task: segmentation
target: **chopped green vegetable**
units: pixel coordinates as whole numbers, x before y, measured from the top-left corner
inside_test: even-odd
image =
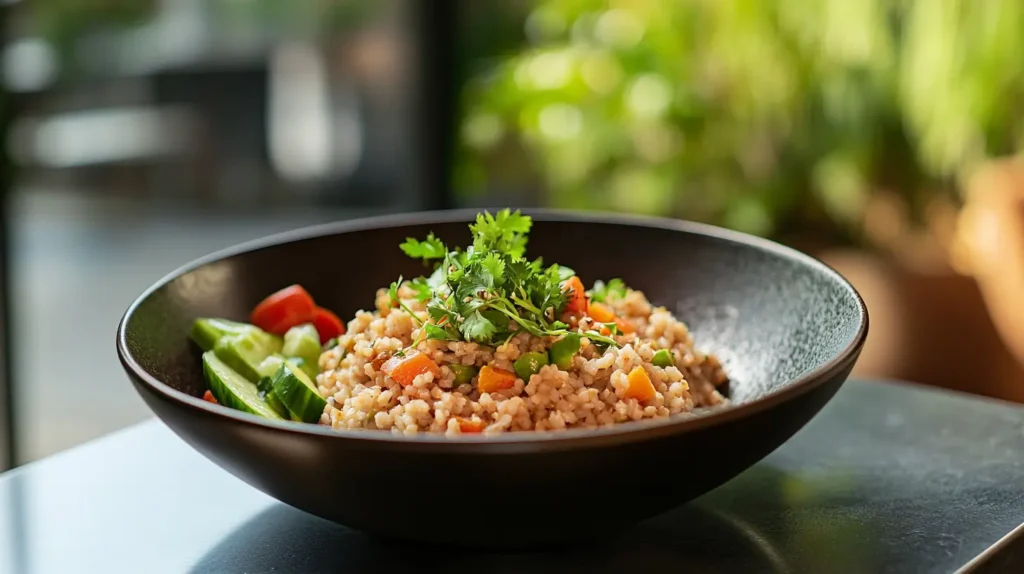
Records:
[[[280,351],[282,346],[281,338],[251,326],[251,328],[241,334],[222,338],[213,349],[219,359],[248,380],[254,383],[260,378],[259,365],[269,356]]]
[[[555,364],[559,369],[566,370],[571,369],[573,357],[580,351],[580,335],[576,333],[568,333],[552,344],[549,351],[551,362]]]
[[[201,318],[194,321],[189,334],[190,338],[205,352],[213,349],[220,340],[227,337],[240,335],[255,329],[253,325],[215,318]]]
[[[541,367],[548,364],[548,354],[539,352],[529,352],[522,355],[515,361],[513,365],[516,375],[525,382],[528,382],[531,376],[539,371]]]
[[[656,352],[653,357],[652,362],[655,366],[666,368],[674,365],[674,359],[671,352],[666,349],[661,349]]]
[[[268,418],[275,419],[281,418],[262,398],[255,384],[237,372],[219,358],[214,351],[207,351],[202,355],[204,373],[209,389],[219,404]]]
[[[257,383],[257,387],[260,396],[272,410],[281,417],[286,419],[291,418],[290,414],[287,409],[273,391],[273,376],[263,376]]]
[[[306,373],[309,378],[315,380],[319,372],[319,366],[315,363],[311,363],[300,357],[288,357],[287,360],[292,364],[297,367],[305,373]]]
[[[595,282],[593,287],[589,293],[591,300],[595,302],[604,302],[611,296],[618,298],[624,297],[626,293],[626,287],[623,281],[619,278],[615,278],[610,280],[607,284],[599,280]]]
[[[303,422],[314,423],[318,421],[326,405],[326,401],[321,396],[316,386],[304,372],[286,358],[273,382],[273,391],[291,414],[292,418]]]
[[[284,358],[281,354],[274,353],[268,356],[260,363],[257,369],[260,378],[273,377],[277,373]]]
[[[324,343],[322,347],[322,351],[326,351],[330,350],[334,348],[338,345],[338,337],[334,337],[329,339]]]
[[[478,371],[476,367],[470,365],[452,364],[448,366],[455,376],[454,385],[458,386],[471,383],[473,378],[477,375]]]
[[[288,357],[301,357],[305,362],[315,364],[317,363],[321,352],[321,346],[318,332],[312,323],[307,323],[290,328],[285,334],[283,346],[281,350],[282,354]]]

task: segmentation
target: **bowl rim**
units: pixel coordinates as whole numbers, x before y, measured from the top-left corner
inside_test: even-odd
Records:
[[[375,448],[388,447],[400,450],[427,449],[448,453],[466,451],[498,453],[543,450],[569,450],[641,441],[714,427],[776,407],[816,388],[848,368],[856,361],[865,342],[869,325],[868,310],[860,294],[843,276],[823,262],[797,250],[764,238],[707,224],[683,220],[621,213],[534,208],[520,210],[537,221],[623,225],[693,234],[740,244],[810,267],[844,287],[856,302],[860,323],[856,334],[842,350],[825,363],[774,390],[748,402],[709,409],[699,412],[594,429],[568,429],[555,432],[517,432],[494,435],[462,435],[450,437],[442,433],[422,432],[412,436],[358,429],[337,430],[325,425],[272,420],[211,403],[173,388],[145,371],[129,350],[126,332],[127,323],[139,306],[152,294],[180,276],[221,260],[266,248],[326,236],[387,228],[472,221],[484,207],[399,213],[335,221],[277,233],[224,248],[180,266],[153,284],[134,300],[119,321],[116,334],[116,348],[120,362],[132,380],[160,398],[192,410],[194,414],[224,418],[241,425],[332,440],[374,443]]]

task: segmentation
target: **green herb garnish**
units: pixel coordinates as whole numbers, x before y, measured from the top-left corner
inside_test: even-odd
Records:
[[[595,281],[594,285],[588,294],[591,300],[595,302],[603,302],[611,296],[618,298],[623,298],[626,294],[626,287],[623,281],[619,278],[615,278],[610,280],[607,284],[600,280]]]
[[[436,266],[428,278],[421,277],[409,282],[418,300],[427,303],[428,322],[423,325],[427,339],[469,341],[495,347],[522,330],[536,336],[559,336],[567,333],[568,325],[559,320],[569,297],[562,289],[562,282],[575,275],[573,270],[556,264],[545,267],[541,259],[526,260],[525,253],[532,222],[530,216],[504,209],[493,215],[484,211],[469,227],[473,237],[472,245],[465,250],[449,248],[432,234],[423,240],[408,238],[400,247],[408,256]],[[396,295],[401,278],[389,290],[393,304],[412,314]],[[615,345],[615,340],[587,331],[586,336],[602,344]]]

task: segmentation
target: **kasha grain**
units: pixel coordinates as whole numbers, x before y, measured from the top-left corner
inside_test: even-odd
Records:
[[[652,306],[640,291],[629,290],[624,297],[606,301],[616,314],[637,330],[633,333],[615,337],[621,346],[602,349],[585,337],[569,371],[547,364],[527,380],[517,379],[511,388],[492,393],[480,393],[474,384],[454,387],[455,375],[448,365],[459,364],[512,370],[512,362],[525,352],[546,350],[554,340],[521,333],[494,349],[474,343],[424,340],[416,348],[440,366],[440,378],[426,372],[405,388],[382,373],[374,359],[405,348],[420,336],[418,325],[406,311],[390,307],[386,289],[377,293],[375,313],[359,312],[349,323],[347,333],[338,338],[338,346],[321,354],[318,388],[328,402],[320,422],[338,429],[378,429],[406,435],[429,432],[459,435],[465,420],[486,434],[525,431],[554,431],[571,428],[594,428],[640,420],[668,417],[726,401],[716,388],[728,379],[716,357],[695,351],[689,329],[663,308]],[[625,397],[629,372],[637,366],[644,368],[655,390],[654,397],[644,401]],[[406,306],[422,320],[427,318],[424,306],[405,285],[398,292]],[[671,349],[677,364],[662,369],[649,362],[658,349]]]

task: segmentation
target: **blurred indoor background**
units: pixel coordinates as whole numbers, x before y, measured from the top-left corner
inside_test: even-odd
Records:
[[[0,419],[14,422],[0,453],[27,462],[150,416],[125,379],[113,349],[114,328],[127,305],[150,283],[197,256],[238,242],[309,224],[376,213],[475,205],[543,206],[635,212],[703,221],[776,239],[815,255],[848,275],[869,302],[873,328],[857,374],[907,380],[1024,402],[1024,283],[1024,185],[1015,164],[990,162],[1015,155],[1024,137],[1024,52],[1019,45],[1024,3],[1017,0],[292,0],[0,0],[1,278],[6,356]]]

